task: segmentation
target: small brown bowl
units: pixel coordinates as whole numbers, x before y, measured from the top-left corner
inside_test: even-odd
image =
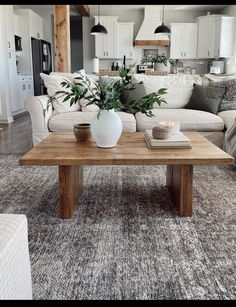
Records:
[[[89,140],[91,138],[90,125],[89,123],[83,123],[81,124],[75,124],[74,127],[74,134],[76,138],[77,142],[85,142]]]

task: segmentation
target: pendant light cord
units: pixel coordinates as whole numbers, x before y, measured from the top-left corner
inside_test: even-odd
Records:
[[[100,5],[98,5],[98,24],[100,24]]]
[[[163,15],[162,24],[164,24],[164,4],[163,7]]]

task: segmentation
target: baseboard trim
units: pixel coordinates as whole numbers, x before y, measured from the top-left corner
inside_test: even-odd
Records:
[[[23,110],[15,114],[13,114],[13,118],[16,119],[25,115],[29,113],[28,112],[27,110]]]
[[[9,124],[13,122],[14,122],[14,118],[13,117],[9,117],[9,118],[4,119],[6,118],[0,118],[0,123],[3,124]]]

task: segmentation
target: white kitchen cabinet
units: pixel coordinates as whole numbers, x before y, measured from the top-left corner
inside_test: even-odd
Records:
[[[197,25],[194,23],[171,23],[171,36],[170,53],[170,57],[173,59],[192,59],[196,58],[197,50]]]
[[[43,19],[40,15],[36,14],[33,10],[29,9],[15,9],[14,11],[16,15],[17,13],[18,19],[18,27],[19,35],[22,39],[21,44],[22,42],[22,49],[19,61],[20,61],[21,73],[24,74],[33,74],[32,61],[31,36],[37,39],[42,39],[43,37]]]
[[[197,52],[197,57],[200,58],[213,58],[214,56],[215,43],[216,19],[222,15],[208,15],[206,16],[201,16],[197,18],[198,31]]]
[[[134,23],[127,22],[118,22],[117,25],[117,40],[116,51],[117,51],[116,55],[118,59],[123,59],[124,54],[126,57],[126,59],[133,59],[133,27]]]
[[[13,111],[25,110],[25,100],[29,97],[34,95],[33,86],[33,77],[31,74],[30,76],[26,75],[18,75],[17,78],[17,85],[16,87],[17,99],[15,103],[15,107]]]
[[[39,39],[43,39],[43,18],[39,15],[33,11],[31,10],[29,10],[29,33],[30,37],[33,37]]]
[[[14,13],[14,35],[15,35],[19,36],[19,32],[18,21],[18,15]]]
[[[214,57],[230,57],[234,55],[235,30],[235,25],[236,25],[235,21],[235,17],[225,16],[221,16],[215,20],[215,31],[214,52]]]
[[[96,56],[101,59],[111,59],[116,58],[116,50],[117,30],[117,21],[118,17],[116,16],[100,16],[100,24],[102,24],[107,30],[108,34],[95,35],[95,56]],[[98,22],[98,16],[95,16],[95,24],[99,23]]]
[[[15,46],[14,29],[15,31],[14,18],[13,5],[4,5],[6,25],[7,38],[7,42],[8,50],[15,50]]]

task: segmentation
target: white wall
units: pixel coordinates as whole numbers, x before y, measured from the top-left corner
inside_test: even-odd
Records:
[[[115,16],[119,16],[118,22],[134,22],[134,40],[140,28],[144,18],[144,9],[115,9],[114,5],[109,6],[101,6],[100,15]],[[92,73],[92,61],[95,55],[95,40],[94,36],[90,35],[90,30],[94,24],[94,17],[83,17],[83,29],[84,51],[84,67],[87,72]],[[197,16],[207,15],[207,11],[197,10],[190,10],[186,11],[178,10],[165,10],[165,23],[168,27],[171,22],[194,22]],[[143,49],[151,49],[147,47],[138,46],[140,47],[134,47],[134,56],[135,60],[127,60],[127,65],[136,63],[139,64],[143,56]],[[111,65],[114,60],[100,60],[100,69],[109,69]],[[169,53],[169,48],[158,46],[157,48],[161,54],[161,52],[165,52]],[[97,15],[97,12],[93,12],[91,13]],[[122,64],[122,61],[117,61],[121,64]],[[212,14],[217,12],[211,11]]]

